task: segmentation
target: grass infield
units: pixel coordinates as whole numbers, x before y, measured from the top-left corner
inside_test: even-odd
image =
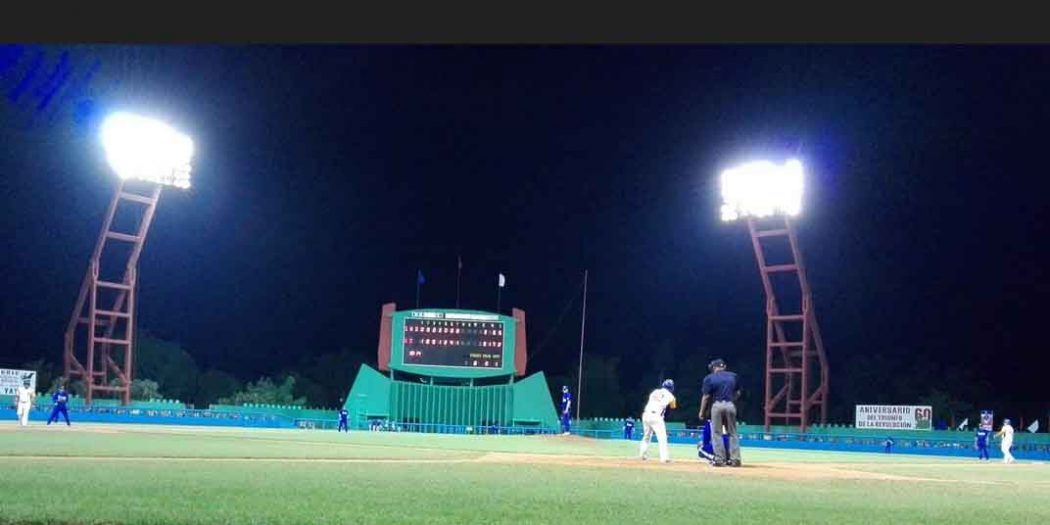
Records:
[[[715,469],[697,461],[694,446],[672,446],[672,464],[637,460],[637,443],[556,436],[468,436],[289,430],[260,430],[118,425],[31,426],[24,429],[5,421],[0,426],[0,523],[292,523],[315,524],[378,523],[695,523],[1050,523],[1050,464],[1026,462],[1006,465],[953,458],[773,449],[744,449],[744,467]]]

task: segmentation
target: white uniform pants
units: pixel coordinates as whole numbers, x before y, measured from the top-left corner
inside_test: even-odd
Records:
[[[661,414],[649,412],[642,414],[642,419],[644,427],[644,433],[640,447],[640,456],[644,458],[647,457],[647,452],[652,435],[655,434],[657,439],[660,459],[663,463],[669,461],[669,451],[667,441],[666,429],[664,420]]]
[[[19,424],[22,426],[27,426],[31,405],[30,403],[23,403],[19,402],[17,406],[16,412],[19,419]]]
[[[1004,463],[1010,463],[1014,462],[1014,458],[1010,452],[1010,448],[1012,447],[1012,441],[1003,441],[1001,444],[1001,450],[1003,454],[1004,458]]]

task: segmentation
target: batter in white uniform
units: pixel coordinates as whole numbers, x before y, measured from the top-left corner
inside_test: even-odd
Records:
[[[641,417],[644,427],[644,433],[640,447],[640,456],[644,461],[648,457],[647,453],[651,438],[655,433],[658,443],[660,461],[665,463],[670,461],[664,415],[668,406],[673,409],[677,408],[676,399],[673,394],[674,384],[673,380],[668,379],[662,382],[662,387],[651,392]]]

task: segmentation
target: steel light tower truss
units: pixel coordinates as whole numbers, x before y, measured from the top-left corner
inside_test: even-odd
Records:
[[[135,317],[137,266],[144,242],[155,212],[162,185],[150,183],[137,183],[149,186],[147,191],[134,191],[135,182],[121,181],[109,205],[106,216],[66,330],[64,344],[64,377],[67,382],[72,378],[81,378],[85,388],[85,402],[90,405],[98,392],[117,392],[125,405],[130,402],[133,373],[133,353]],[[118,214],[135,225],[131,231],[118,231],[115,226]],[[117,381],[111,385],[111,378]]]
[[[74,377],[81,378],[85,389],[85,401],[90,406],[97,392],[116,392],[124,404],[130,403],[134,358],[135,314],[137,287],[137,266],[163,185],[189,189],[194,146],[192,139],[158,120],[126,112],[116,112],[107,117],[101,127],[101,139],[109,166],[121,180],[110,203],[66,330],[64,344],[64,378],[67,383]]]
[[[803,432],[813,423],[819,409],[819,422],[825,424],[827,417],[829,374],[825,350],[813,306],[812,297],[793,221],[789,216],[776,216],[763,219],[747,218],[748,225],[764,289],[766,301],[766,342],[765,363],[764,424],[766,431],[775,421],[790,425],[797,424]],[[781,249],[778,254],[788,259],[769,264],[776,239],[787,240],[788,250]]]

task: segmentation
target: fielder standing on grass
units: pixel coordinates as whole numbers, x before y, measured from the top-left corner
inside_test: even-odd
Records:
[[[623,428],[624,435],[624,439],[631,440],[633,436],[634,422],[632,417],[628,416],[624,421]]]
[[[337,432],[345,430],[349,434],[348,423],[348,411],[344,406],[339,412],[339,424]]]
[[[1011,420],[1007,418],[1003,422],[1001,429],[996,435],[1001,438],[1001,450],[1004,457],[1002,462],[1009,464],[1015,461],[1010,451],[1013,442],[1014,430],[1011,424]]]
[[[20,426],[27,427],[30,412],[35,394],[30,388],[30,381],[25,381],[22,386],[17,388],[15,395],[16,411],[19,421]]]
[[[648,449],[651,438],[655,432],[657,440],[661,463],[669,463],[670,461],[664,416],[668,406],[673,409],[677,408],[676,399],[673,394],[674,386],[673,380],[665,379],[660,388],[651,392],[641,418],[643,423],[644,432],[640,447],[640,458],[645,461],[648,457]]]
[[[47,425],[49,425],[53,422],[57,423],[59,415],[63,416],[68,426],[71,426],[68,414],[67,403],[69,398],[68,394],[63,386],[57,391],[52,394],[53,408],[48,420]]]
[[[699,416],[700,420],[704,422],[706,410],[713,397],[710,411],[712,428],[715,434],[713,441],[715,457],[714,467],[728,466],[741,467],[739,444],[739,437],[736,426],[736,418],[737,414],[734,402],[739,393],[737,385],[737,375],[726,370],[726,365],[723,359],[715,359],[707,366],[711,372],[703,379]],[[727,451],[723,439],[723,435],[728,435],[729,450]]]
[[[988,443],[991,431],[979,425],[975,433],[975,448],[978,452],[979,460],[989,461]]]
[[[570,435],[570,411],[572,403],[572,395],[569,391],[569,387],[563,385],[561,403],[561,422],[563,433],[563,435]]]

